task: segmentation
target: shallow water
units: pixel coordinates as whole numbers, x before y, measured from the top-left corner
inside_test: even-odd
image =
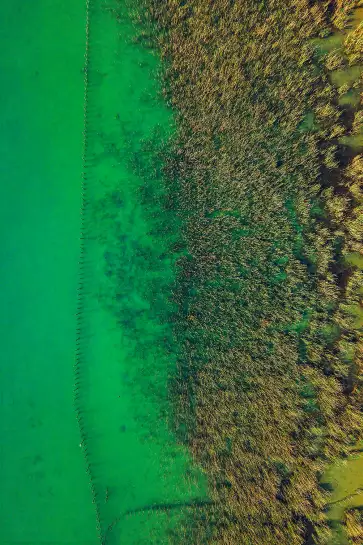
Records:
[[[90,9],[85,163],[82,159],[83,149],[84,66],[86,6],[78,2],[33,1],[31,9],[25,2],[9,0],[1,6],[1,38],[8,48],[1,55],[3,82],[1,147],[4,184],[0,186],[1,238],[1,284],[2,358],[0,386],[2,415],[0,543],[97,543],[96,520],[100,520],[102,537],[109,544],[168,543],[173,529],[193,511],[194,503],[207,501],[205,476],[191,462],[187,452],[177,444],[168,424],[170,409],[168,382],[175,372],[177,350],[168,317],[174,309],[170,299],[175,278],[175,258],[170,246],[178,237],[178,222],[162,208],[163,182],[155,156],[159,144],[171,135],[173,128],[172,116],[158,96],[157,74],[158,59],[152,52],[133,43],[134,31],[125,5],[118,23],[112,12],[117,3],[96,0]],[[81,220],[81,171],[86,173],[84,224]],[[76,408],[81,418],[81,443],[73,401],[73,386],[77,386]],[[78,264],[81,232],[84,246],[80,286]],[[77,377],[74,372],[76,345],[79,350]],[[82,288],[81,306],[77,308],[77,288]]]
[[[0,327],[1,345],[0,368],[1,431],[0,474],[0,544],[5,545],[12,543],[96,543],[94,513],[73,407],[73,365],[75,345],[75,319],[80,220],[79,215],[83,117],[84,4],[71,0],[2,0],[0,7],[1,130],[0,237]]]
[[[346,93],[345,93],[339,97],[339,105],[342,106],[349,106],[353,108],[354,109],[358,107],[360,103],[360,91],[357,89],[351,89]]]
[[[134,43],[135,34],[125,4],[121,10],[119,23],[106,7],[117,6],[111,2],[101,2],[90,10],[90,53],[88,115],[87,187],[86,194],[90,204],[85,216],[85,261],[90,264],[85,271],[85,306],[81,338],[84,355],[81,363],[83,384],[80,388],[80,408],[85,414],[84,418],[90,461],[95,464],[94,481],[103,535],[107,535],[107,543],[168,543],[168,533],[184,515],[187,508],[177,507],[193,500],[207,500],[204,475],[191,465],[187,452],[177,445],[168,425],[167,417],[169,412],[168,381],[175,371],[175,355],[169,315],[173,308],[169,300],[175,276],[174,256],[170,249],[172,243],[178,236],[178,223],[162,209],[160,199],[165,190],[159,171],[160,165],[154,158],[158,146],[172,134],[173,126],[171,114],[159,98],[157,79],[158,59],[152,52]]]
[[[363,69],[362,65],[356,65],[345,68],[331,71],[329,75],[332,82],[334,86],[338,88],[344,85],[347,85],[351,86],[355,81],[359,80],[362,73],[362,69]]]
[[[363,21],[363,6],[361,7],[359,7],[354,10],[351,17],[351,28],[354,29]]]
[[[333,489],[327,508],[327,516],[334,529],[332,545],[348,545],[348,539],[343,524],[345,510],[352,508],[359,508],[363,506],[363,452],[357,452],[352,454],[345,460],[340,460],[331,466],[324,476],[323,482],[328,482],[332,485]]]

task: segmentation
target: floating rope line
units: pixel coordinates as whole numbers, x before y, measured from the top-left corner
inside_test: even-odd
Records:
[[[90,0],[86,0],[86,37],[84,73],[84,117],[82,161],[83,167],[81,181],[81,201],[80,216],[81,220],[79,270],[79,274],[77,294],[76,329],[76,342],[74,372],[74,401],[76,416],[79,428],[81,440],[80,445],[82,449],[84,457],[92,495],[92,502],[95,508],[97,532],[99,540],[102,545],[105,543],[102,533],[102,524],[100,512],[99,495],[95,487],[95,480],[93,470],[93,466],[90,462],[89,455],[89,447],[85,429],[86,428],[81,406],[80,396],[82,367],[83,357],[84,356],[81,344],[81,339],[83,328],[84,298],[87,294],[84,289],[85,273],[84,274],[85,264],[84,256],[86,232],[84,227],[85,211],[89,204],[89,200],[85,199],[88,187],[88,176],[86,171],[88,166],[87,156],[88,144],[88,114],[89,62],[89,41],[90,19]]]

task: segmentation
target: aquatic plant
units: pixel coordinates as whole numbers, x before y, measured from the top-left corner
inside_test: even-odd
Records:
[[[347,266],[343,256],[352,251],[362,252],[360,239],[361,161],[341,138],[351,130],[350,110],[339,104],[339,94],[334,83],[346,76],[329,73],[348,62],[342,52],[316,56],[312,39],[328,37],[337,23],[343,31],[357,2],[338,2],[336,8],[328,2],[267,0],[262,2],[142,0],[134,19],[142,22],[164,60],[164,96],[175,109],[179,130],[170,153],[165,171],[176,194],[172,200],[181,223],[186,249],[178,260],[180,274],[173,298],[179,309],[174,331],[184,349],[179,355],[179,370],[173,381],[174,427],[209,475],[211,494],[217,506],[215,517],[195,519],[191,543],[207,543],[278,544],[326,543],[330,533],[322,510],[327,496],[319,486],[319,476],[328,462],[347,451],[349,444],[362,435],[361,341],[356,286],[357,264]]]

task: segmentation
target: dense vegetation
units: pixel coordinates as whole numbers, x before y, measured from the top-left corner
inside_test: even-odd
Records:
[[[138,40],[148,46],[157,47],[164,61],[164,96],[175,112],[179,130],[163,160],[170,191],[164,205],[180,217],[184,245],[177,241],[179,280],[173,296],[178,310],[172,317],[180,350],[178,376],[173,379],[174,426],[180,440],[189,446],[196,460],[207,470],[215,510],[192,515],[190,539],[191,544],[281,545],[328,544],[330,533],[323,510],[328,492],[319,487],[319,477],[333,457],[343,456],[362,435],[362,271],[362,207],[363,156],[359,154],[363,120],[360,105],[362,46],[362,25],[352,25],[352,11],[359,1],[267,0],[238,2],[233,0],[140,0],[142,9],[134,15],[142,24]],[[326,47],[340,31],[342,38],[337,47]]]
[[[346,522],[347,532],[350,539],[350,543],[353,545],[360,545],[363,540],[363,514],[362,510],[353,509],[346,512]]]

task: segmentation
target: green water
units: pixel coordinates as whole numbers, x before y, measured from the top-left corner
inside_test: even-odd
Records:
[[[0,7],[2,100],[0,215],[1,227],[1,333],[2,349],[0,375],[1,412],[0,543],[99,543],[95,522],[99,520],[101,537],[107,543],[137,544],[167,543],[184,535],[180,522],[207,499],[205,477],[191,462],[186,451],[177,444],[168,424],[170,409],[168,382],[175,372],[177,348],[170,323],[174,309],[171,299],[177,253],[173,253],[173,243],[178,240],[178,221],[162,207],[165,188],[155,150],[173,133],[172,116],[158,97],[157,55],[133,42],[135,33],[125,6],[100,0],[90,3],[89,26],[85,159],[83,163],[84,53],[86,45],[86,4],[79,2],[5,0]],[[82,170],[86,177],[84,191],[86,208],[81,222]],[[84,241],[80,287],[79,262],[80,232]],[[76,384],[76,407],[81,424],[82,442],[74,408],[73,389]],[[77,290],[83,291],[77,308]],[[118,21],[111,11],[118,7]],[[74,374],[76,348],[78,366]]]
[[[102,531],[108,543],[168,543],[170,530],[175,527],[186,510],[178,505],[206,498],[204,477],[191,463],[183,449],[177,445],[168,425],[167,417],[169,412],[168,381],[175,371],[176,355],[169,316],[175,310],[170,300],[175,279],[175,260],[179,255],[172,252],[172,243],[178,239],[178,222],[162,206],[165,188],[156,156],[156,149],[171,136],[173,127],[171,114],[158,96],[157,55],[133,42],[135,34],[126,7],[121,5],[118,22],[109,8],[119,7],[121,3],[99,2],[90,6],[89,88],[87,114],[89,125],[86,160],[87,185],[86,194],[89,204],[85,216],[85,260],[87,264],[85,275],[85,308],[82,330],[84,382],[80,389],[80,408],[85,411],[84,425],[86,429],[90,460],[96,463],[94,480]]]
[[[84,4],[70,0],[43,0],[28,2],[21,0],[2,0],[0,8],[1,131],[0,234],[0,319],[1,323],[0,390],[1,413],[0,418],[1,439],[0,444],[0,543],[96,543],[93,506],[82,453],[79,447],[79,434],[73,408],[73,366],[75,338],[75,319],[80,220],[79,216],[83,113]]]
[[[350,86],[359,79],[362,73],[362,65],[355,65],[342,69],[334,70],[330,73],[330,77],[332,82],[334,86],[338,88],[344,85],[348,85]]]
[[[349,541],[343,524],[344,520],[344,516],[347,509],[360,508],[363,506],[363,457],[360,449],[361,445],[357,445],[357,452],[353,453],[345,460],[339,460],[329,468],[324,477],[323,481],[331,484],[333,488],[333,492],[329,498],[329,502],[327,506],[327,517],[334,530],[331,545],[348,545]]]
[[[360,94],[359,90],[355,89],[351,89],[340,97],[339,98],[339,105],[342,106],[351,106],[352,108],[356,108],[359,106],[360,102]]]

